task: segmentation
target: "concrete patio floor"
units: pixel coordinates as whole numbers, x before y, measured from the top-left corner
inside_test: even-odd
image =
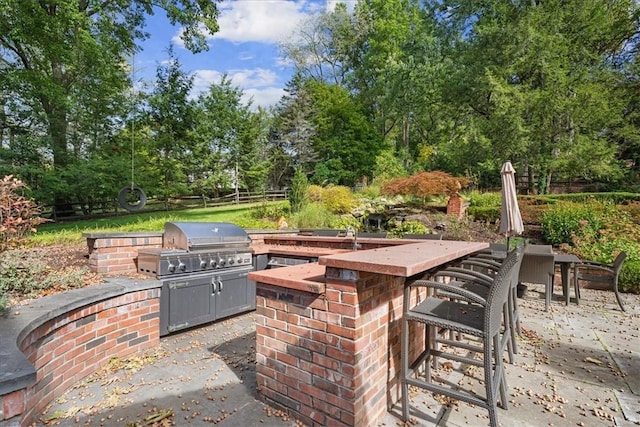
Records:
[[[543,287],[531,286],[520,304],[523,331],[515,364],[505,364],[510,397],[508,410],[499,410],[498,418],[502,426],[640,426],[640,295],[623,294],[627,313],[620,312],[612,292],[584,289],[579,307],[573,302],[568,307],[557,297],[548,313],[544,311]],[[147,426],[155,418],[159,425],[226,426],[294,426],[299,424],[283,413],[267,406],[258,400],[255,384],[255,336],[254,313],[249,313],[207,326],[165,337],[154,350],[123,360],[115,360],[101,371],[77,384],[54,402],[43,415],[39,425],[82,426]],[[411,420],[405,424],[400,420],[401,408],[399,404],[390,409],[381,426],[471,426],[488,425],[487,411],[458,401],[444,405],[429,393],[412,390]],[[449,380],[478,386],[471,370],[465,375],[433,371]]]

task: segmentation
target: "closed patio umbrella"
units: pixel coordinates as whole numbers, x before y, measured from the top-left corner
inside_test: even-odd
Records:
[[[519,235],[524,231],[524,227],[517,200],[515,180],[515,171],[510,161],[506,161],[503,165],[501,171],[502,190],[501,193],[502,197],[500,221],[500,225],[499,232],[505,234],[507,238],[507,247],[509,250],[509,238],[513,235]]]

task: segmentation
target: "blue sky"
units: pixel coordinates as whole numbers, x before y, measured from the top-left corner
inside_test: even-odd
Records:
[[[218,5],[221,13],[218,22],[221,30],[208,39],[209,51],[194,55],[185,49],[179,37],[181,29],[170,24],[161,10],[147,20],[146,30],[151,36],[142,43],[142,51],[134,57],[135,77],[137,81],[153,82],[157,65],[166,60],[168,47],[172,44],[184,71],[194,75],[195,93],[206,90],[211,82],[218,83],[225,72],[234,85],[244,90],[246,102],[252,96],[254,107],[275,105],[283,94],[283,89],[292,74],[292,67],[285,62],[278,49],[278,43],[291,37],[300,22],[311,13],[333,9],[338,2],[344,2],[351,11],[356,0],[226,0]]]

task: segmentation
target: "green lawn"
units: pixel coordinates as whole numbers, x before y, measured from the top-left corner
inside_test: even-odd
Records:
[[[37,233],[30,237],[31,243],[35,245],[45,245],[63,243],[77,243],[83,240],[82,234],[90,232],[104,232],[115,231],[119,232],[134,231],[163,231],[165,222],[186,221],[211,222],[231,222],[245,228],[275,228],[277,222],[263,219],[256,219],[252,212],[263,205],[262,203],[249,204],[162,212],[133,213],[112,217],[69,222],[46,223],[39,226]],[[269,202],[269,204],[281,204],[284,202]]]

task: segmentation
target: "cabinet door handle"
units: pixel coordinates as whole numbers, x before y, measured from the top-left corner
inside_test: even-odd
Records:
[[[211,282],[212,288],[212,295],[217,293],[217,284],[215,278],[212,278]]]
[[[224,286],[222,281],[219,278],[218,283],[218,293],[220,293],[223,289]]]

